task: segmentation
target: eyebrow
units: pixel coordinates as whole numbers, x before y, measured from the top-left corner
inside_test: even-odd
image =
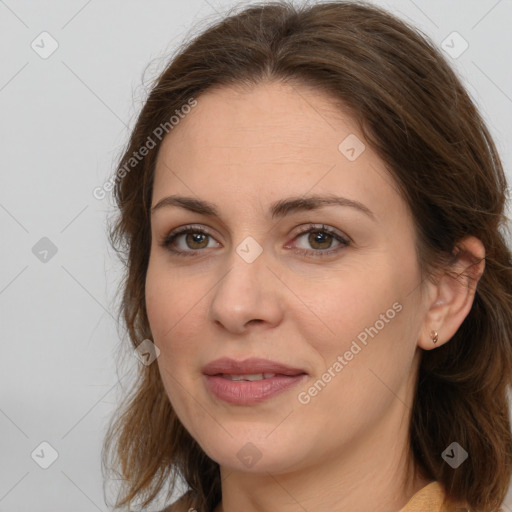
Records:
[[[376,220],[374,213],[367,207],[358,201],[334,195],[312,195],[306,196],[292,197],[280,200],[272,204],[269,210],[272,218],[281,218],[295,212],[307,210],[316,210],[326,206],[334,205],[353,208],[363,213],[373,220]],[[164,207],[179,207],[203,215],[220,218],[218,207],[212,203],[196,198],[176,195],[172,195],[162,199],[151,208],[151,214]]]

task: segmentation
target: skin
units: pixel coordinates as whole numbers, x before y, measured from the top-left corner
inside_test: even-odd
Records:
[[[443,274],[434,282],[422,279],[415,251],[414,220],[383,163],[369,146],[352,162],[337,147],[350,133],[365,141],[353,119],[334,107],[329,97],[308,88],[273,82],[242,91],[229,88],[211,89],[198,98],[198,105],[166,136],[158,156],[151,206],[174,193],[215,203],[221,218],[207,216],[175,206],[161,207],[151,214],[152,243],[146,283],[146,305],[154,342],[161,351],[157,360],[166,392],[181,422],[204,450],[222,468],[222,500],[215,512],[324,510],[360,512],[397,512],[428,480],[406,471],[406,462],[412,462],[408,447],[408,428],[420,353],[448,342],[470,310],[474,295],[473,281],[452,279]],[[307,370],[308,376],[301,384],[257,405],[230,405],[213,397],[207,389],[201,367],[222,356],[238,359],[262,357]],[[373,325],[397,302],[403,308],[358,352],[307,405],[298,401],[299,392],[305,392],[348,350],[361,332]],[[275,220],[269,214],[270,205],[283,198],[315,194],[334,194],[360,202],[372,211],[373,218],[349,206],[326,206],[315,210],[297,211]],[[159,244],[175,229],[193,223],[210,231],[204,239],[180,235],[171,247],[193,255],[178,256]],[[298,227],[321,223],[352,241],[345,246],[326,233],[320,241],[311,234],[298,234]],[[263,252],[250,264],[235,251],[248,235],[258,242]],[[249,468],[236,454],[250,441],[261,458]],[[467,237],[462,247],[481,258],[486,254],[480,241]],[[470,264],[462,252],[453,267],[461,271]],[[483,263],[472,270],[475,283],[483,271]],[[439,331],[439,340],[435,346],[429,333]],[[331,250],[338,250],[322,258],[314,255]],[[299,254],[293,249],[306,250],[310,254]]]

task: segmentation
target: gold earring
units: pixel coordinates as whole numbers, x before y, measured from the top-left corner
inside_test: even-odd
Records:
[[[431,331],[431,334],[430,334],[434,344],[436,344],[438,342],[439,336],[437,331]]]

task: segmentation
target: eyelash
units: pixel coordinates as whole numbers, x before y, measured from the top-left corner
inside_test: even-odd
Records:
[[[333,236],[340,244],[337,248],[325,250],[317,250],[295,249],[294,253],[308,256],[319,257],[329,256],[340,251],[343,248],[347,247],[351,244],[351,240],[340,235],[332,229],[324,225],[318,225],[310,224],[300,230],[294,239],[308,233],[326,233]],[[171,232],[159,245],[177,256],[195,256],[196,253],[204,249],[182,251],[173,249],[170,247],[177,237],[183,234],[196,233],[200,233],[213,238],[213,236],[204,228],[188,225],[174,232]]]

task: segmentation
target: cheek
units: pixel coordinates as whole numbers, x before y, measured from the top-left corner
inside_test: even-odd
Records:
[[[331,281],[326,291],[310,297],[311,304],[315,304],[315,312],[330,329],[317,330],[309,325],[308,338],[318,356],[315,377],[300,392],[298,411],[304,413],[303,421],[314,430],[322,424],[323,431],[333,438],[357,435],[356,425],[360,428],[368,426],[380,418],[395,399],[395,395],[390,390],[399,390],[407,376],[415,350],[414,336],[415,310],[406,280],[400,277],[398,270],[385,270],[380,266],[381,271],[352,272],[339,279]],[[329,427],[323,425],[326,410],[333,421]]]
[[[146,296],[146,309],[153,339],[160,351],[157,362],[163,385],[175,412],[188,430],[194,433],[194,422],[189,419],[198,414],[195,410],[195,401],[189,399],[196,385],[192,380],[197,377],[197,370],[194,366],[197,361],[197,351],[201,349],[198,343],[201,338],[200,333],[202,328],[197,320],[197,316],[200,312],[202,303],[198,301],[193,284],[189,281],[184,280],[164,266],[150,262],[147,273],[145,290]]]
[[[184,354],[191,345],[183,336],[183,326],[191,327],[190,319],[196,314],[194,304],[198,301],[190,282],[188,285],[172,272],[155,262],[150,261],[146,278],[145,293],[146,308],[149,322],[154,341],[161,351],[161,356],[164,360],[175,361],[176,357],[170,358],[171,353],[175,352],[174,356],[183,358]],[[193,334],[188,330],[188,336]]]
[[[338,350],[349,347],[351,342],[359,336],[363,341],[368,329],[377,324],[378,332],[385,331],[398,317],[396,304],[401,298],[400,286],[393,279],[393,275],[388,269],[376,275],[370,269],[354,269],[339,276],[332,276],[325,282],[325,286],[316,286],[308,292],[312,310],[316,315],[323,326],[322,331],[323,335],[319,337],[319,332],[310,339],[322,344],[324,350],[329,348]],[[380,318],[384,314],[384,321]]]
[[[351,270],[326,282],[324,287],[317,287],[308,300],[323,325],[320,330],[318,321],[308,326],[307,338],[319,357],[316,369],[321,380],[329,380],[328,392],[321,391],[326,401],[340,401],[356,410],[361,407],[361,397],[366,404],[378,402],[389,392],[379,379],[391,386],[399,386],[410,366],[416,347],[415,338],[417,326],[415,294],[410,292],[417,280],[417,274],[413,268],[404,269],[395,263],[380,261],[373,265]]]
[[[165,257],[158,254],[151,256],[147,271],[145,286],[145,296],[146,308],[152,332],[155,338],[165,343],[167,339],[172,337],[180,323],[186,320],[189,314],[194,314],[193,305],[197,300],[197,293],[194,289],[194,280],[189,280],[178,271],[166,264]]]
[[[205,347],[208,343],[206,320],[212,284],[208,284],[207,276],[190,277],[190,271],[169,268],[168,264],[156,258],[149,263],[145,286],[147,314],[154,342],[161,352],[157,360],[163,380],[172,401],[181,401],[182,386],[193,390],[193,379],[199,378],[198,367]]]

